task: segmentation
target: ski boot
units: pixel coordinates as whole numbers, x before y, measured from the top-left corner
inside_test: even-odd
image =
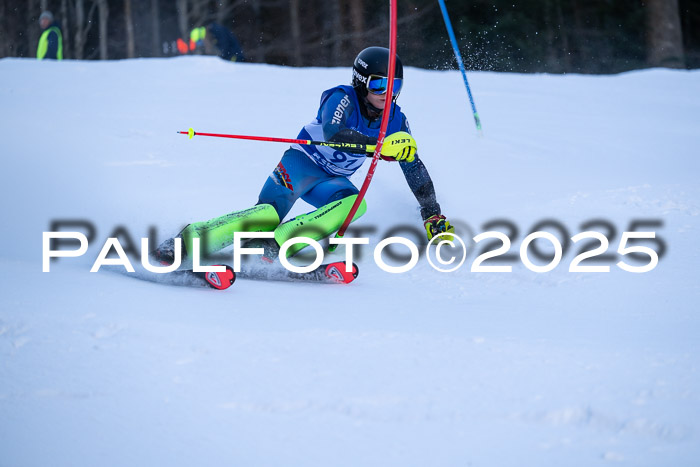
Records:
[[[181,238],[180,248],[181,246],[181,259],[186,258],[186,252],[182,238],[183,237],[179,234],[174,238],[170,238],[161,243],[157,248],[150,253],[150,257],[164,266],[169,266],[173,264],[175,260],[175,238]]]

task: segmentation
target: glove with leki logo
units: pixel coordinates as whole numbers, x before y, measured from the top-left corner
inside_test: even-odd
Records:
[[[443,215],[434,215],[424,220],[424,227],[425,225],[428,240],[429,240],[438,235],[443,233],[454,234],[454,228]],[[452,235],[445,235],[439,238],[450,241],[454,239]]]
[[[384,140],[381,150],[381,154],[384,158],[388,158],[397,161],[413,162],[415,160],[415,156],[417,149],[417,145],[415,140],[408,132],[400,131],[387,136]]]

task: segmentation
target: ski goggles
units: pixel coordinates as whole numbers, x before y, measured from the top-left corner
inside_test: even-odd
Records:
[[[378,95],[382,95],[386,93],[388,84],[388,79],[389,78],[375,75],[370,75],[367,81],[367,89],[370,93]],[[402,78],[395,78],[393,81],[393,97],[398,96],[401,90],[402,86]]]

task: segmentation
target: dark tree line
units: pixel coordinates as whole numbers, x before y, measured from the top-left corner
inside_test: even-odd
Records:
[[[62,27],[64,40],[64,57],[70,59],[119,59],[135,57],[158,57],[178,55],[175,45],[177,38],[188,38],[190,29],[216,21],[235,32],[249,61],[299,66],[347,66],[359,50],[370,45],[388,45],[388,2],[373,0],[0,0],[0,57],[34,57],[40,33],[38,18],[42,10],[50,9]],[[700,0],[446,0],[465,62],[470,69],[529,72],[610,73],[651,66],[700,68]],[[455,62],[437,0],[399,0],[398,50],[406,64],[427,68],[452,68]]]
[[[526,2],[491,0],[471,0],[456,8],[455,28],[464,45],[462,51],[472,68],[533,72],[565,72],[598,73],[616,72],[650,66],[684,67],[697,68],[700,63],[700,2],[696,0],[541,0]]]

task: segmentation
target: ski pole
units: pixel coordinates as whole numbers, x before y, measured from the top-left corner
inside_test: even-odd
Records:
[[[342,238],[346,230],[351,222],[361,203],[372,179],[378,163],[387,128],[393,102],[393,88],[395,71],[396,53],[396,42],[397,0],[390,0],[390,40],[386,97],[377,143],[372,160],[365,179],[361,188],[345,220],[336,234],[335,238]],[[332,244],[328,247],[331,252],[337,248],[337,244]]]
[[[346,152],[357,153],[374,153],[376,146],[357,143],[333,142],[317,141],[307,140],[257,136],[207,133],[196,132],[191,128],[187,131],[178,131],[177,134],[182,134],[189,135],[189,140],[196,136],[203,136],[227,138],[250,140],[278,142],[294,144],[325,146],[342,150]]]
[[[448,33],[460,71],[461,71],[468,95],[473,113],[474,118],[479,135],[483,135],[480,119],[477,111],[475,105],[466,74],[465,68],[451,22],[445,5],[444,0],[439,0],[440,6]]]

